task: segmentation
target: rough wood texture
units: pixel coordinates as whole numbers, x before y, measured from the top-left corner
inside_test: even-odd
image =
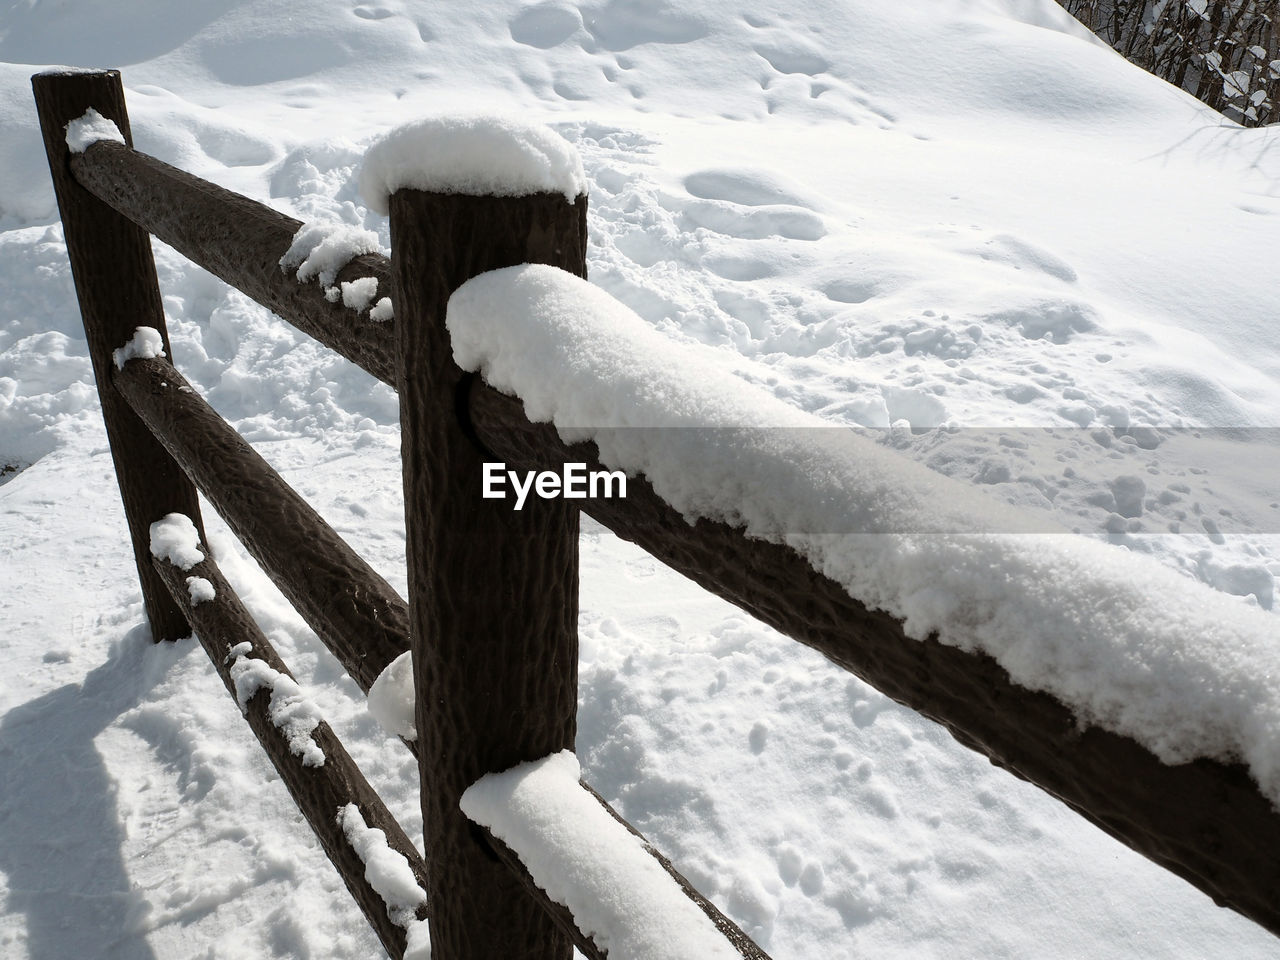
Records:
[[[931,638],[922,642],[903,635],[901,622],[882,612],[867,609],[787,547],[746,538],[739,530],[703,520],[691,525],[659,498],[642,477],[629,480],[627,499],[584,501],[584,510],[619,535],[634,542],[698,584],[821,653],[892,698],[943,724],[960,742],[1051,793],[1111,835],[1274,933],[1280,934],[1280,814],[1260,793],[1244,767],[1203,760],[1179,766],[1167,766],[1134,740],[1095,728],[1081,730],[1072,712],[1057,699],[1013,684],[1004,669],[988,656],[967,653]],[[558,469],[563,462],[586,462],[589,470],[600,467],[595,444],[565,445],[548,424],[529,424],[518,401],[476,383],[468,401],[472,430],[495,458],[515,468]]]
[[[379,323],[325,298],[322,287],[317,282],[300,283],[278,265],[302,223],[268,207],[116,143],[99,142],[71,160],[70,167],[76,181],[88,192],[220,278],[394,388],[394,321]],[[391,294],[390,264],[384,256],[364,255],[350,262],[338,275],[339,282],[370,276],[378,278],[378,297]]]
[[[407,607],[393,589],[276,473],[256,451],[207,404],[169,363],[160,359],[133,359],[111,374],[115,387],[227,522],[287,598],[365,692],[390,662],[409,648]]]
[[[105,424],[135,556],[146,611],[155,640],[174,640],[190,632],[179,607],[175,605],[152,569],[149,552],[149,525],[172,511],[189,515],[199,528],[201,521],[195,489],[160,445],[110,386],[113,350],[130,341],[137,326],[151,326],[161,333],[167,355],[172,356],[148,235],[83,189],[71,174],[65,137],[67,123],[81,117],[90,106],[115,123],[128,142],[131,136],[119,71],[36,74],[32,85]]]
[[[527,262],[549,263],[585,274],[585,196],[571,206],[563,197],[543,194],[519,198],[468,197],[401,190],[391,198],[391,219],[398,353],[409,584],[426,847],[431,878],[433,956],[438,960],[569,960],[571,944],[485,846],[457,806],[462,792],[481,776],[573,746],[576,720],[578,512],[561,501],[537,501],[517,514],[503,501],[481,499],[481,452],[461,428],[454,404],[465,375],[453,364],[444,319],[447,296],[467,279],[486,270]]]
[[[426,867],[417,851],[327,724],[321,722],[310,735],[326,756],[322,766],[307,766],[291,750],[287,738],[269,716],[270,690],[261,687],[246,703],[245,718],[354,899],[390,955],[399,960],[406,950],[406,930],[391,921],[382,897],[365,881],[365,865],[347,840],[336,818],[340,809],[355,802],[369,826],[384,831],[388,845],[406,858],[419,884],[426,890]],[[230,649],[241,642],[252,643],[252,656],[280,673],[292,675],[210,558],[184,571],[166,561],[151,560],[172,599],[183,608],[205,650],[231,696],[236,699],[235,684],[231,674]],[[189,576],[201,576],[213,584],[215,599],[192,605],[186,581]],[[428,915],[425,904],[416,914],[420,919]]]

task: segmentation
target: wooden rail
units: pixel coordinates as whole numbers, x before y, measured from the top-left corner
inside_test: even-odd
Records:
[[[309,737],[323,754],[323,765],[308,764],[291,745],[289,737],[270,717],[271,688],[262,687],[244,703],[245,717],[278,773],[356,902],[390,955],[404,956],[407,931],[390,917],[383,899],[365,877],[365,864],[346,838],[335,812],[354,802],[368,826],[384,831],[388,846],[403,857],[425,891],[427,871],[422,858],[330,728],[322,720]],[[269,668],[292,679],[292,675],[211,559],[183,571],[164,559],[151,562],[177,605],[182,609],[232,698],[239,701],[232,669],[237,657],[230,652],[246,642],[252,648],[244,657],[262,661]],[[204,577],[213,587],[216,599],[194,604],[187,583],[188,576]],[[416,917],[426,919],[428,905],[424,902]]]
[[[565,445],[550,425],[529,423],[518,403],[454,367],[443,322],[447,297],[463,281],[487,269],[538,261],[585,274],[585,197],[490,198],[400,191],[391,198],[394,262],[368,254],[347,265],[339,279],[373,276],[394,295],[396,320],[373,324],[282,272],[278,264],[301,223],[110,141],[69,157],[61,130],[91,105],[128,131],[118,73],[33,77],[70,255],[152,624],[158,638],[178,636],[210,611],[182,603],[171,574],[153,564],[137,532],[166,512],[183,512],[199,522],[188,472],[364,690],[398,653],[413,648],[425,832],[433,950],[437,960],[479,960],[486,957],[567,958],[571,942],[593,957],[603,956],[560,907],[541,894],[513,853],[461,816],[457,796],[480,776],[572,746],[576,700],[577,512],[563,501],[532,501],[521,513],[478,497],[480,464],[490,458],[537,470],[579,461],[600,468],[593,443]],[[1070,709],[1053,697],[1017,686],[991,657],[904,635],[901,622],[856,601],[786,546],[749,539],[740,530],[705,520],[691,525],[636,477],[625,498],[584,501],[585,512],[700,584],[944,726],[961,742],[1048,791],[1112,835],[1273,932],[1280,932],[1280,816],[1241,766],[1207,761],[1169,767],[1132,739],[1079,725]],[[133,361],[113,374],[108,357],[144,321],[164,333],[152,267],[136,223],[400,391],[410,595],[408,607],[162,360]],[[745,958],[766,955],[658,858]],[[156,503],[134,487],[155,461],[165,466],[168,498]],[[109,258],[100,247],[124,234],[134,246],[127,263]],[[110,304],[130,270],[128,302]]]
[[[365,693],[390,661],[408,649],[408,613],[404,600],[276,473],[231,426],[216,413],[167,360],[136,359],[110,374],[111,384],[216,509],[277,586]]]

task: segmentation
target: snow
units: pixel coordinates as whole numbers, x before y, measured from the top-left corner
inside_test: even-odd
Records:
[[[193,566],[204,561],[205,555],[199,548],[199,537],[198,532],[192,520],[184,514],[171,513],[150,525],[150,552],[154,558],[166,560],[183,570],[188,570]]]
[[[402,960],[431,960],[431,946],[429,936],[429,922],[425,920],[414,920],[406,928],[406,949]]]
[[[292,753],[300,757],[304,766],[323,766],[326,756],[310,735],[323,719],[317,706],[305,696],[295,680],[269,666],[265,661],[252,656],[252,644],[246,641],[235,645],[228,653],[228,659],[234,658],[230,670],[241,710],[246,712],[249,702],[258,691],[265,688],[270,692],[269,715],[273,724],[284,733]]]
[[[365,155],[359,178],[361,196],[371,210],[387,215],[390,195],[403,188],[483,196],[521,196],[538,192],[561,193],[571,202],[588,190],[581,158],[571,144],[551,129],[513,116],[485,114],[428,117],[398,126],[376,140]]]
[[[368,958],[380,949],[195,642],[151,645],[30,88],[30,74],[59,65],[120,65],[137,148],[304,221],[371,231],[390,250],[389,223],[360,199],[358,169],[372,140],[415,116],[504,112],[551,128],[579,153],[590,192],[588,276],[679,347],[713,347],[705,362],[839,428],[859,427],[881,446],[1122,556],[1137,553],[1272,619],[1280,564],[1280,327],[1274,260],[1280,244],[1280,157],[1275,130],[1240,130],[1096,42],[1052,0],[883,4],[872,0],[601,2],[212,3],[167,5],[71,0],[7,8],[0,43],[0,566],[0,783],[0,954],[10,957],[121,955]],[[581,535],[579,755],[586,779],[777,960],[820,955],[1257,959],[1275,957],[1275,939],[956,743],[945,731],[699,589],[588,520]],[[174,360],[189,380],[402,595],[407,594],[396,394],[159,243],[152,243]],[[219,567],[412,838],[421,833],[416,761],[376,724],[360,692],[210,509],[204,523]],[[1135,501],[1119,477],[1144,481],[1140,516]]]
[[[145,358],[166,357],[163,347],[163,339],[159,331],[150,327],[140,326],[135,329],[133,337],[124,345],[114,350],[112,356],[117,369],[123,369],[125,363],[132,358]]]
[[[91,145],[101,140],[107,140],[125,144],[125,140],[119,129],[113,121],[103,116],[93,108],[89,108],[81,117],[68,123],[66,133],[66,143],[71,153],[83,153]]]
[[[284,273],[296,269],[296,279],[302,283],[315,278],[326,288],[326,293],[333,289],[337,273],[353,259],[359,255],[382,252],[377,233],[339,223],[321,223],[305,223],[296,233],[289,248],[279,261]],[[336,301],[341,294],[335,291],[331,299]]]
[[[375,680],[368,693],[368,710],[386,732],[412,741],[416,739],[415,714],[415,697],[411,653],[406,651],[385,668]]]
[[[392,319],[394,315],[394,311],[391,299],[388,297],[381,297],[370,311],[369,318],[376,322],[384,322]]]
[[[185,579],[192,605],[192,607],[204,602],[213,601],[216,597],[216,593],[212,584],[205,578],[193,576]]]
[[[357,805],[351,802],[338,810],[337,820],[350,844],[365,865],[365,879],[386,904],[389,917],[398,925],[408,928],[415,920],[415,911],[427,901],[427,893],[419,886],[406,857],[387,846],[385,833],[381,830],[369,827]]]
[[[378,282],[376,277],[363,277],[356,280],[340,283],[342,301],[346,307],[358,311],[364,311],[374,299],[377,290]]]
[[[564,751],[481,779],[464,791],[459,804],[467,817],[487,828],[516,853],[536,883],[552,900],[568,908],[578,928],[614,960],[687,960],[691,958],[738,960],[739,954],[636,837],[579,785],[582,770],[574,753]]]

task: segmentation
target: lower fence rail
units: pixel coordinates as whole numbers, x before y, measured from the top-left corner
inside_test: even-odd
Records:
[[[248,723],[351,894],[389,954],[398,960],[405,955],[408,923],[427,917],[426,867],[422,857],[327,724],[314,711],[296,699],[288,703],[289,686],[272,682],[277,676],[292,681],[292,674],[244,607],[212,559],[207,558],[184,569],[165,559],[153,559],[153,566],[177,606],[182,609],[228,691],[241,706]],[[384,897],[366,877],[366,864],[353,844],[342,814],[353,803],[367,827],[384,832],[386,845],[402,857],[423,892],[421,902],[405,915],[403,906],[394,918]],[[190,578],[201,578],[212,590],[212,599],[198,584],[194,590]]]

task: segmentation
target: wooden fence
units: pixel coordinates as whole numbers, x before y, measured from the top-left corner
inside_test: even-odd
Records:
[[[577,693],[578,506],[563,500],[529,502],[521,512],[478,495],[483,461],[542,470],[572,462],[603,470],[594,443],[564,444],[551,425],[529,423],[519,404],[454,366],[443,316],[450,292],[480,272],[526,262],[547,263],[585,276],[586,200],[547,194],[502,198],[398,190],[391,199],[392,259],[362,255],[343,268],[337,282],[371,276],[392,293],[396,319],[385,323],[359,322],[351,310],[282,272],[278,264],[302,223],[133,150],[119,73],[39,73],[32,83],[149,621],[157,641],[196,634],[233,696],[240,657],[288,677],[287,669],[209,558],[185,571],[150,555],[149,525],[175,511],[199,524],[198,487],[364,692],[394,658],[412,647],[421,779],[425,862],[323,722],[310,735],[326,762],[309,766],[271,717],[267,693],[247,700],[248,721],[387,951],[399,959],[406,949],[405,917],[393,921],[336,817],[349,802],[404,856],[428,897],[414,916],[428,919],[435,960],[565,960],[573,943],[592,959],[605,956],[563,907],[545,896],[510,849],[461,814],[459,795],[479,777],[574,746]],[[696,582],[944,726],[962,743],[1057,797],[1107,832],[1276,934],[1280,927],[1280,816],[1242,767],[1206,760],[1169,767],[1132,739],[1079,724],[1067,705],[1016,685],[991,657],[905,636],[900,621],[860,603],[785,546],[753,540],[721,522],[688,523],[640,478],[629,481],[627,498],[578,501],[589,515]],[[168,360],[149,357],[114,366],[111,355],[140,325],[156,328],[169,348],[148,233],[160,239],[399,391],[410,594],[408,605],[203,401]],[[100,141],[79,154],[69,153],[64,130],[91,107],[115,122],[128,143]],[[744,958],[767,956],[650,847],[651,853]],[[189,574],[210,580],[217,602],[193,603],[186,582]]]

